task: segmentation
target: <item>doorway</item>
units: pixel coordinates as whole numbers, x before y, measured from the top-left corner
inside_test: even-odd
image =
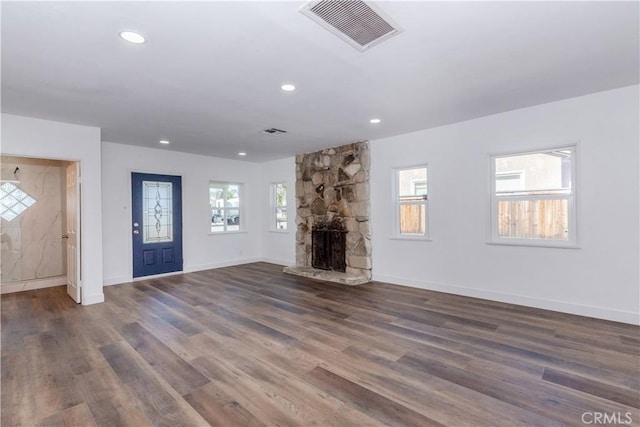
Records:
[[[133,172],[131,178],[132,192],[132,233],[133,255],[133,278],[182,271],[183,267],[182,242],[182,207],[181,176],[138,173]]]
[[[1,241],[0,288],[2,294],[13,292],[65,285],[70,296],[77,302],[81,303],[80,268],[79,260],[81,255],[79,228],[80,214],[80,167],[79,162],[1,155],[0,193]]]

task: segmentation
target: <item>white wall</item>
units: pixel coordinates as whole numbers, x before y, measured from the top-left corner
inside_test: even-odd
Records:
[[[424,131],[371,141],[371,194],[374,279],[389,282],[633,323],[640,323],[639,158],[638,85],[514,111]],[[102,142],[101,162],[100,129],[2,114],[2,154],[80,161],[83,175],[82,224],[84,304],[103,301],[102,285],[131,281],[131,216],[130,175],[132,171],[182,175],[185,272],[262,260],[288,265],[295,264],[295,163],[293,158],[259,164]],[[572,143],[579,143],[578,186],[579,249],[561,249],[487,245],[489,197],[489,154],[528,150]],[[414,165],[427,162],[429,169],[430,227],[432,242],[391,240],[391,169],[397,167]],[[245,183],[246,234],[209,235],[208,184],[215,180]],[[269,232],[268,191],[270,182],[288,182],[289,233]]]
[[[640,285],[639,268],[639,110],[638,85],[528,108],[409,134],[371,141],[372,164],[371,182],[373,267],[374,279],[454,293],[639,324]],[[488,245],[489,173],[489,154],[566,145],[578,142],[578,234],[580,249],[561,249]],[[391,170],[395,167],[414,165],[428,163],[431,242],[391,240]]]
[[[82,189],[81,210],[82,214],[81,231],[83,305],[105,301],[102,286],[103,275],[102,254],[102,215],[100,141],[100,129],[96,128],[2,114],[2,146],[0,150],[2,154],[40,158],[80,161]]]
[[[262,257],[264,261],[284,265],[295,265],[295,236],[296,230],[295,219],[296,209],[295,186],[295,158],[291,157],[261,164],[261,182],[259,190],[262,194],[263,210],[263,222]],[[274,231],[270,211],[270,183],[287,182],[287,196],[288,218],[287,231]]]
[[[182,153],[159,149],[152,149],[104,142],[102,146],[102,182],[104,230],[104,285],[132,281],[131,172],[155,173],[182,176],[183,218],[183,243],[184,271],[187,272],[257,261],[260,260],[263,221],[260,211],[263,187],[260,183],[260,164]],[[237,182],[244,184],[244,210],[245,232],[229,234],[210,234],[209,181]]]

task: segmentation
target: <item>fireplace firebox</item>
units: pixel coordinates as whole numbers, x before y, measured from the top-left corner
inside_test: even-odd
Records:
[[[315,229],[312,232],[312,267],[324,270],[330,270],[340,272],[346,272],[345,250],[346,246],[346,235],[347,231],[343,230]]]

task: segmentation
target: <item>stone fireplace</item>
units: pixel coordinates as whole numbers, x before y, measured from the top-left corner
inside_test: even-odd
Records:
[[[368,143],[365,141],[296,156],[296,267],[285,267],[285,272],[308,277],[312,277],[352,285],[365,283],[371,280],[371,251],[369,185],[370,160]]]

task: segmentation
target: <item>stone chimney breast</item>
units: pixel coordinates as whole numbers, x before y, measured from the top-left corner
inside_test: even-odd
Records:
[[[317,278],[351,285],[365,283],[371,280],[371,259],[370,228],[369,149],[368,142],[364,141],[337,147],[329,148],[313,153],[296,155],[296,226],[296,266],[284,268],[288,273]],[[314,231],[322,232],[329,231],[344,233],[344,238],[339,239],[345,247],[332,251],[344,257],[344,261],[340,260],[342,270],[339,272],[314,269],[313,265],[327,265],[327,263],[315,262],[313,256],[319,256],[319,249],[334,244],[325,239],[324,243],[314,246],[312,236]]]

